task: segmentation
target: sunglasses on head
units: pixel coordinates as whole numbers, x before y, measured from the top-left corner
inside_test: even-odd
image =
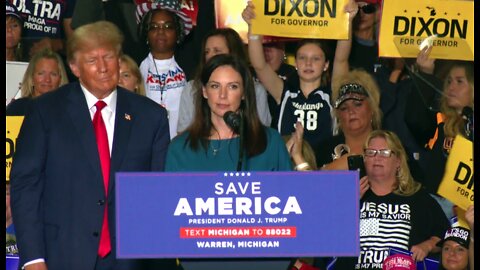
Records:
[[[364,12],[362,13],[369,14],[373,13],[375,12],[377,8],[375,4],[366,4],[359,8]]]

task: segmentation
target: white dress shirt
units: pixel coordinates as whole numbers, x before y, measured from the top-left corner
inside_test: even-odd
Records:
[[[111,94],[102,100],[108,105],[102,109],[102,117],[104,121],[106,128],[109,143],[109,147],[110,155],[111,157],[114,133],[115,115],[117,100],[117,93],[116,88]],[[95,105],[99,100],[92,94],[81,84],[81,88],[85,96],[89,110],[92,121],[96,110],[96,106]],[[24,264],[23,269],[28,265],[41,262],[45,262],[44,258],[40,258],[28,262]]]
[[[114,132],[115,116],[117,100],[117,90],[113,90],[110,95],[103,99],[102,100],[108,105],[102,109],[102,115],[106,128],[109,144],[110,156],[112,152],[112,149]],[[93,120],[94,115],[96,111],[96,107],[95,104],[100,100],[92,94],[82,85],[81,86],[82,90],[86,98],[87,103],[90,113],[91,119]]]

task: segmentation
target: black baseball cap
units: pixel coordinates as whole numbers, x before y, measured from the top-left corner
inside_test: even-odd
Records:
[[[340,88],[339,95],[334,104],[334,106],[336,109],[344,102],[351,99],[359,101],[363,101],[365,98],[369,96],[369,95],[365,88],[361,85],[357,83],[349,83],[342,85]]]
[[[23,21],[23,19],[20,14],[17,8],[11,3],[7,0],[6,1],[6,17],[8,16],[12,16],[20,20],[21,21]]]
[[[441,247],[448,240],[450,240],[456,242],[462,246],[468,249],[469,248],[470,240],[470,230],[467,229],[462,227],[454,227],[449,229],[448,229],[445,234],[444,239],[438,242],[437,245]]]

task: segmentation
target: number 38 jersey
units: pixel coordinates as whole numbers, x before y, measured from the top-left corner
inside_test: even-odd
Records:
[[[312,145],[316,145],[321,141],[326,139],[332,137],[332,117],[331,115],[332,107],[330,103],[330,91],[326,89],[318,88],[312,92],[306,98],[304,95],[299,89],[295,91],[289,90],[289,85],[285,84],[279,109],[279,113],[278,130],[281,135],[289,135],[295,132],[295,124],[297,121],[301,122],[304,128],[304,139]]]

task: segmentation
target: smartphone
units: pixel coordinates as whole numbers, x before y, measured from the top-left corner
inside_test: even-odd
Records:
[[[347,157],[348,162],[348,166],[349,170],[358,170],[359,172],[359,178],[361,178],[366,175],[366,172],[364,164],[363,156],[361,155],[352,155]]]

